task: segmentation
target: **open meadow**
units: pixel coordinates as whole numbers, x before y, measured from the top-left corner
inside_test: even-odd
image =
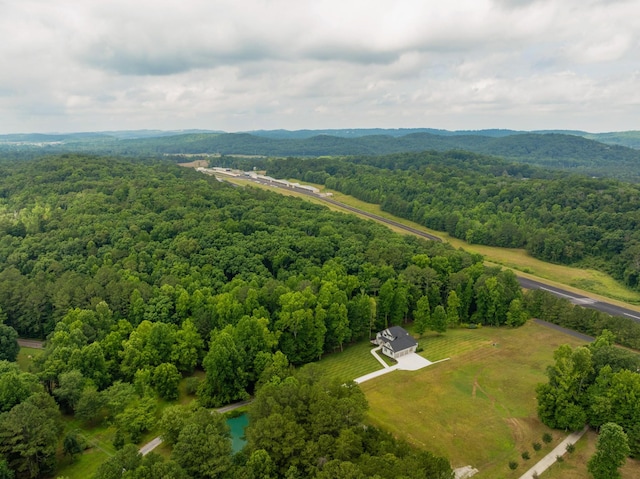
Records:
[[[432,361],[449,357],[450,360],[413,372],[397,371],[361,384],[370,405],[368,419],[371,423],[385,428],[415,445],[449,458],[454,467],[471,465],[480,471],[476,478],[517,478],[556,445],[564,435],[549,429],[538,421],[536,411],[535,386],[546,380],[545,369],[552,361],[553,351],[562,344],[579,345],[584,343],[576,338],[530,322],[518,329],[500,329],[488,328],[451,330],[441,336],[426,336],[419,341],[424,350],[421,355]],[[547,432],[553,434],[552,442],[535,451],[532,444],[536,442],[542,443],[542,435]],[[514,472],[508,468],[509,461],[517,461],[519,465]],[[526,451],[531,455],[529,460],[522,459],[521,454]]]

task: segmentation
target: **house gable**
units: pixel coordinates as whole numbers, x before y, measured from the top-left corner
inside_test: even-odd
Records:
[[[405,329],[398,326],[393,326],[377,333],[375,343],[381,346],[383,354],[393,358],[396,358],[416,351],[418,343]]]

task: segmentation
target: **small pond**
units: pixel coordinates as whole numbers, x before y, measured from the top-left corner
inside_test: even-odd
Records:
[[[248,418],[247,414],[243,414],[233,418],[228,419],[227,422],[231,430],[232,445],[233,453],[239,452],[246,443],[246,441],[244,438],[244,430],[248,423]]]

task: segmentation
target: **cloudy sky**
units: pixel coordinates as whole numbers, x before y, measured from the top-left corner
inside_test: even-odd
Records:
[[[0,133],[195,128],[228,130],[381,127],[426,127],[452,129],[508,128],[521,129],[581,129],[593,132],[640,129],[640,0],[125,0],[0,0]]]

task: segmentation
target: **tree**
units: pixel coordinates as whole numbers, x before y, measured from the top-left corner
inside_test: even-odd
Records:
[[[16,361],[20,348],[20,347],[17,341],[18,335],[17,331],[12,327],[2,323],[0,318],[0,360],[6,360],[12,362]],[[0,314],[2,314],[2,310],[0,308]]]
[[[107,402],[107,397],[101,393],[94,387],[89,387],[84,390],[77,403],[75,410],[76,417],[81,420],[87,422],[96,422],[99,417],[102,410]]]
[[[170,445],[176,444],[180,433],[192,415],[193,411],[188,407],[181,405],[176,405],[174,406],[170,406],[164,409],[159,425],[163,441]]]
[[[82,441],[76,432],[71,432],[66,434],[63,440],[63,450],[64,454],[70,456],[73,463],[76,456],[82,453],[83,449]]]
[[[247,399],[248,395],[245,389],[247,385],[246,372],[246,366],[243,362],[243,358],[235,342],[232,331],[233,326],[227,326],[223,331],[213,330],[210,346],[210,350],[203,361],[203,366],[206,372],[205,380],[201,383],[198,393],[199,399],[203,405],[218,407],[239,400]]]
[[[198,365],[202,357],[203,346],[203,342],[193,322],[189,318],[183,322],[181,329],[176,332],[175,341],[171,351],[171,362],[176,365],[179,371],[186,373],[192,372],[196,365]]]
[[[460,320],[459,315],[459,310],[461,302],[455,290],[450,290],[447,300],[447,321],[448,327],[454,327],[458,325]]]
[[[54,394],[62,404],[64,409],[69,413],[75,410],[78,403],[83,392],[86,381],[81,372],[77,370],[72,370],[68,372],[60,374],[59,381],[59,386],[54,390]]]
[[[223,416],[217,413],[212,413],[203,408],[198,408],[193,414],[180,433],[173,449],[171,457],[193,478],[214,478],[223,477],[231,469],[231,458],[232,448],[229,428]]]
[[[274,479],[277,477],[275,467],[271,458],[265,449],[258,449],[253,451],[248,459],[245,472],[247,479]]]
[[[130,405],[119,414],[115,418],[118,428],[130,435],[132,442],[136,443],[140,441],[142,434],[153,426],[155,422],[156,401],[150,397],[144,397]]]
[[[177,368],[172,363],[162,363],[155,368],[153,374],[153,384],[156,390],[161,397],[167,400],[173,400],[177,399],[179,394],[178,387],[182,377]]]
[[[526,323],[529,316],[527,312],[524,308],[520,299],[515,299],[511,301],[507,314],[507,318],[506,325],[513,327],[518,327]]]
[[[430,329],[439,333],[444,333],[447,328],[447,315],[445,310],[442,305],[438,305],[431,316],[429,327]]]
[[[8,464],[6,460],[2,459],[1,461],[0,459],[0,479],[14,479],[15,475],[13,470],[10,469]]]
[[[0,415],[0,454],[6,458],[11,468],[21,476],[32,478],[39,477],[52,471],[55,464],[55,457],[61,425],[58,407],[52,397],[45,393],[38,393],[28,398],[23,402],[17,405],[7,413]]]
[[[627,436],[621,426],[614,423],[606,423],[601,427],[596,446],[596,453],[592,456],[587,465],[589,472],[593,475],[594,479],[616,479],[621,477],[619,469],[625,462],[630,450]]]
[[[416,308],[414,312],[415,326],[416,331],[421,337],[429,327],[431,323],[431,319],[430,306],[428,296],[425,295],[420,298],[417,303]]]

